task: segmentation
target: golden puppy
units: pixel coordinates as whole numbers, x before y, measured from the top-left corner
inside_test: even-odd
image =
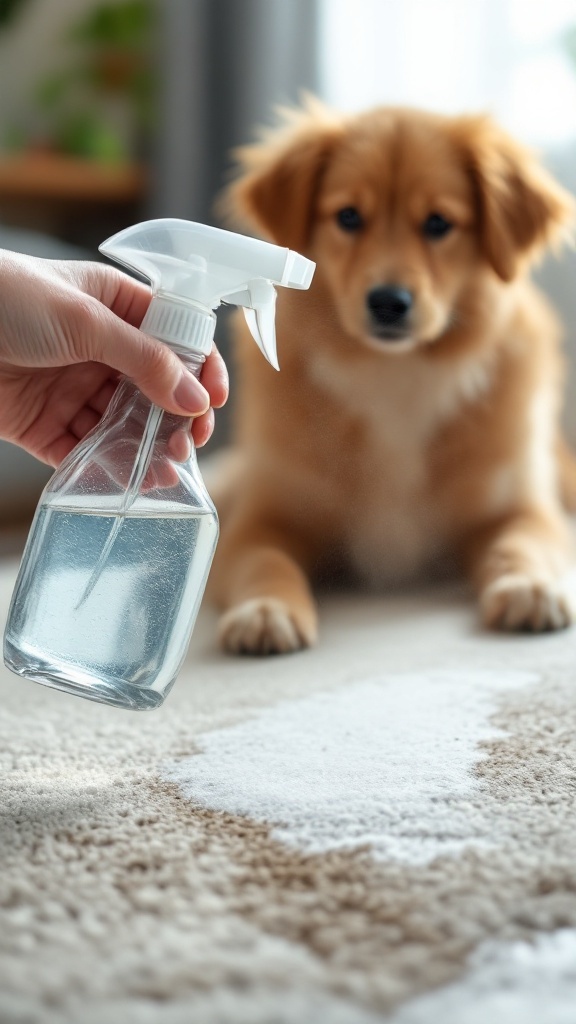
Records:
[[[457,559],[477,587],[484,623],[504,629],[550,630],[568,626],[572,613],[561,582],[572,552],[568,525],[560,504],[562,477],[575,477],[558,429],[562,379],[558,325],[545,300],[527,279],[529,264],[563,233],[572,216],[572,200],[523,148],[485,117],[446,117],[405,109],[378,109],[358,116],[339,117],[312,100],[260,143],[240,151],[242,173],[229,192],[231,208],[248,225],[276,243],[300,251],[318,263],[310,292],[279,290],[277,320],[280,374],[267,365],[238,322],[237,431],[214,490],[222,521],[222,536],[211,579],[212,594],[223,610],[220,640],[229,651],[288,652],[315,642],[318,616],[311,586],[324,568],[349,571],[360,583],[380,586],[408,579],[444,561]]]

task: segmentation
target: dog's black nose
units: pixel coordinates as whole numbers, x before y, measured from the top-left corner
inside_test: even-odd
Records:
[[[394,329],[402,329],[413,304],[412,294],[403,287],[392,285],[376,287],[367,294],[367,305],[374,322],[380,327],[386,327]]]

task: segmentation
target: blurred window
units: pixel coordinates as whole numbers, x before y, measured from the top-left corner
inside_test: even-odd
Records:
[[[533,144],[552,145],[576,138],[576,0],[320,0],[320,32],[322,93],[327,102],[348,112],[378,104],[408,104],[451,113],[466,111],[489,111],[518,136]]]

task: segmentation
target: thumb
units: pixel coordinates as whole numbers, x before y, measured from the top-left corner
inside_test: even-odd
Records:
[[[91,330],[83,337],[83,358],[104,363],[128,377],[155,404],[177,415],[197,416],[207,411],[210,404],[209,394],[168,345],[154,339],[122,320],[100,303],[95,303],[94,322]]]

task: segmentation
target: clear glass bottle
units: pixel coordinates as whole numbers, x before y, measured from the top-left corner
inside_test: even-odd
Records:
[[[4,663],[17,674],[90,699],[134,710],[159,707],[173,684],[183,660],[205,586],[218,535],[218,519],[199,472],[190,432],[191,420],[170,415],[150,403],[131,383],[122,383],[98,427],[81,442],[53,476],[42,495],[26,547],[11,604],[4,640]],[[128,227],[99,246],[103,254],[151,280],[152,299],[140,329],[171,346],[197,376],[212,347],[216,318],[213,311],[223,302],[243,306],[252,335],[269,362],[278,369],[274,322],[275,284],[298,289],[309,288],[315,265],[299,254],[262,241],[194,222],[165,218]]]
[[[113,705],[133,709],[152,709],[161,704],[174,682],[185,655],[200,604],[218,536],[217,514],[200,475],[190,434],[191,420],[168,414],[151,404],[130,382],[122,383],[97,428],[78,445],[49,481],[37,509],[14,592],[4,642],[5,662],[14,672],[56,688]],[[180,356],[198,376],[205,357],[181,351]]]

